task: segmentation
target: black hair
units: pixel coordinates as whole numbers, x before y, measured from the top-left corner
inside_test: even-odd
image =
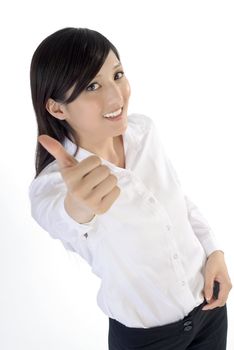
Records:
[[[73,101],[87,86],[96,75],[104,63],[111,49],[120,61],[120,56],[116,48],[107,38],[97,31],[86,28],[80,28],[68,27],[59,30],[46,37],[39,45],[33,54],[30,67],[30,80],[31,94],[33,106],[36,116],[38,131],[38,136],[42,134],[46,134],[54,138],[64,145],[65,136],[77,145],[73,156],[76,156],[79,148],[79,142],[74,129],[65,120],[61,120],[50,115],[46,108],[46,104],[49,98],[61,103],[67,104]],[[50,163],[55,159],[37,140],[35,160],[36,178],[41,171]],[[70,96],[66,94],[71,87],[75,87]]]

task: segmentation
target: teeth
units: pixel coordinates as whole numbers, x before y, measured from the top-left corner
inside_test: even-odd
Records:
[[[122,110],[122,108],[117,111],[112,113],[105,114],[104,117],[108,117],[107,118],[111,117],[115,117],[121,114]]]

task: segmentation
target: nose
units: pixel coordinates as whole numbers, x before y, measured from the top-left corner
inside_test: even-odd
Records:
[[[106,104],[107,112],[112,112],[117,110],[123,106],[124,100],[123,95],[121,91],[120,87],[115,84],[110,84],[106,92]]]

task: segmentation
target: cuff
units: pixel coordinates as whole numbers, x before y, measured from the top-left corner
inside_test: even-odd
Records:
[[[222,246],[218,241],[216,237],[214,235],[212,229],[210,232],[210,235],[208,239],[202,241],[202,245],[204,250],[205,250],[207,258],[209,257],[209,255],[215,251],[219,250],[223,252],[224,254],[224,250]]]
[[[60,232],[63,232],[63,237],[68,239],[67,240],[69,241],[74,238],[77,238],[77,235],[81,237],[82,238],[87,238],[89,233],[96,230],[98,223],[98,215],[95,215],[89,222],[85,223],[79,223],[72,218],[67,212],[64,205],[64,196],[62,196],[59,200],[57,208],[59,215],[60,220],[57,221],[56,225],[59,229]]]

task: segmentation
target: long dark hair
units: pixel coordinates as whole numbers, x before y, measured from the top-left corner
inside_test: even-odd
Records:
[[[30,67],[30,82],[33,107],[36,115],[38,130],[38,136],[42,134],[46,134],[54,138],[64,145],[65,136],[77,145],[73,156],[76,156],[79,148],[79,142],[73,128],[65,120],[61,120],[51,116],[46,108],[46,104],[49,98],[61,103],[67,104],[73,101],[87,86],[96,75],[102,66],[111,49],[120,61],[120,56],[114,45],[104,36],[98,32],[87,28],[78,28],[68,27],[57,31],[50,35],[42,41],[33,54]],[[37,140],[35,162],[36,174],[34,178],[50,163],[55,159]],[[74,89],[70,97],[65,98],[67,91],[74,86]]]

